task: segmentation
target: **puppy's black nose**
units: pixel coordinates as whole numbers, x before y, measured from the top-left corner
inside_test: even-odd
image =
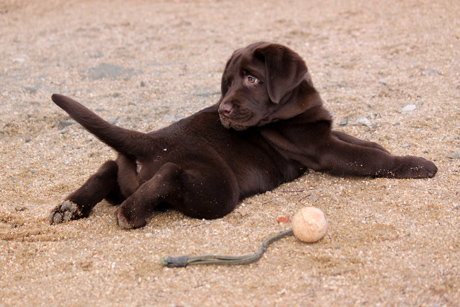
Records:
[[[219,108],[219,114],[225,117],[229,117],[233,110],[233,106],[230,104],[221,104]]]

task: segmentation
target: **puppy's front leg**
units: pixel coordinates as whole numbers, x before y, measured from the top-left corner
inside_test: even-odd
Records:
[[[348,143],[357,145],[367,147],[378,149],[384,152],[389,153],[387,150],[380,145],[374,142],[365,141],[352,136],[340,131],[331,131],[332,135],[340,140],[341,140]]]
[[[53,209],[49,218],[51,224],[56,224],[85,217],[88,217],[91,211],[96,204],[106,197],[112,192],[116,191],[117,187],[117,177],[118,167],[115,161],[110,160],[104,163],[95,174],[90,177],[79,189],[67,196],[64,202]]]
[[[318,148],[320,170],[337,175],[382,177],[395,178],[431,178],[436,174],[437,168],[434,163],[423,158],[411,156],[396,156],[392,155],[378,147],[368,145],[370,142],[363,144],[361,142],[349,142],[355,138],[343,140],[332,136]]]

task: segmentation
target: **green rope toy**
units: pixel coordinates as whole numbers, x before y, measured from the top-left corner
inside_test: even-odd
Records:
[[[189,265],[207,265],[211,264],[222,265],[240,265],[253,263],[259,260],[263,255],[270,244],[284,237],[293,235],[301,241],[311,243],[316,242],[323,238],[327,230],[327,221],[324,214],[320,209],[312,207],[304,207],[295,214],[292,221],[292,229],[277,233],[264,240],[261,247],[256,253],[243,256],[232,256],[212,255],[194,256],[170,257],[163,257],[160,262],[162,266],[173,268],[174,267],[185,267]]]
[[[263,255],[269,245],[278,240],[284,237],[293,235],[293,231],[294,230],[290,229],[285,231],[277,233],[271,236],[264,240],[260,249],[255,253],[250,255],[240,256],[229,256],[213,255],[193,256],[171,257],[163,257],[160,262],[162,266],[169,267],[185,267],[189,265],[207,265],[211,264],[224,265],[241,265],[253,263],[259,260]]]

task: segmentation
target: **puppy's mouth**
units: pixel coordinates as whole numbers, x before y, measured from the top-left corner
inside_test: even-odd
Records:
[[[220,120],[223,126],[228,129],[233,129],[237,131],[243,131],[247,129],[249,127],[238,123],[237,123],[222,115],[220,115]]]
[[[225,128],[229,129],[231,128],[237,131],[242,131],[254,125],[250,123],[254,120],[254,114],[249,110],[244,108],[238,107],[232,103],[222,103],[220,106],[218,111],[221,123]]]

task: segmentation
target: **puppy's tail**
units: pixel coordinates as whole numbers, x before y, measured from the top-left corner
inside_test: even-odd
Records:
[[[71,117],[103,142],[117,151],[128,156],[137,157],[146,157],[152,154],[156,147],[152,137],[144,133],[126,129],[117,126],[109,123],[78,102],[68,97],[57,94],[53,94],[52,97],[53,102],[68,113]]]

